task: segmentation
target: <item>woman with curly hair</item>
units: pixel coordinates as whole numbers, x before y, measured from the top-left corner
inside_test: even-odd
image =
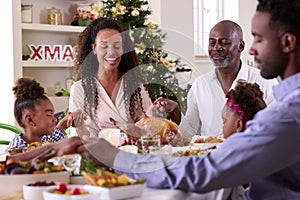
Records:
[[[230,90],[226,96],[228,98],[226,104],[225,104],[222,112],[223,124],[223,132],[224,138],[227,138],[233,134],[237,132],[241,132],[245,130],[247,121],[252,120],[255,114],[266,107],[266,103],[263,99],[263,93],[260,89],[258,84],[255,83],[239,82],[235,89]]]
[[[23,149],[27,148],[32,143],[38,142],[42,144],[48,142],[52,143],[60,140],[64,139],[65,135],[64,131],[73,124],[73,116],[71,112],[66,116],[57,124],[57,119],[54,114],[54,107],[50,100],[45,94],[44,88],[34,79],[28,78],[19,78],[16,82],[13,91],[15,96],[14,111],[14,115],[17,122],[24,130],[24,133],[17,136],[12,140],[6,149],[6,151],[17,149]]]
[[[75,61],[75,76],[79,80],[72,85],[70,93],[69,107],[70,111],[81,109],[85,112],[90,119],[87,127],[91,135],[96,137],[101,129],[116,127],[108,118],[112,118],[121,123],[136,122],[145,116],[146,111],[152,103],[145,85],[146,83],[140,71],[138,59],[131,39],[128,33],[122,25],[115,20],[108,18],[98,18],[89,24],[83,32],[77,37],[77,43]],[[74,128],[71,132],[76,135]]]

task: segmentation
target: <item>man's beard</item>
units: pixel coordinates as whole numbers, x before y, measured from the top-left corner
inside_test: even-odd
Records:
[[[215,62],[212,58],[211,60],[212,62],[216,69],[217,67],[217,69],[228,68],[229,66],[229,58],[228,57],[221,62]]]

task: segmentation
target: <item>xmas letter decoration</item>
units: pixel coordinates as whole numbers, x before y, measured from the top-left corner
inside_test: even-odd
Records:
[[[73,49],[71,45],[46,45],[48,44],[38,45],[29,44],[27,45],[31,52],[30,59],[30,60],[43,61],[73,61],[74,58],[73,53]]]

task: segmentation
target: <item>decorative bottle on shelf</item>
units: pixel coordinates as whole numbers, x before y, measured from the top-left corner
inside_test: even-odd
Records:
[[[62,25],[62,15],[60,11],[60,9],[53,7],[47,10],[48,12],[48,24],[55,25]]]

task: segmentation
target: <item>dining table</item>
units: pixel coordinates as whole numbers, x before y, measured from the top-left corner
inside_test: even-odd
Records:
[[[200,194],[196,193],[189,192],[185,192],[181,190],[167,189],[163,189],[145,188],[145,189],[141,196],[132,198],[129,199],[132,200],[158,200],[156,199],[163,200],[225,200],[229,199],[238,200],[242,200],[243,198],[243,188],[241,187],[235,187],[233,188],[226,188],[220,189],[205,193]],[[23,194],[23,190],[19,190],[12,192],[2,195],[0,195],[0,200],[24,200]],[[99,200],[101,200],[100,197]]]
[[[244,189],[243,186],[235,186],[237,187],[223,188],[204,193],[187,192],[182,190],[176,189],[166,189],[152,188],[146,187],[141,195],[136,197],[130,198],[130,200],[158,200],[156,199],[163,200],[204,200],[229,200],[227,199],[236,200],[242,200],[243,198]],[[22,189],[18,189],[18,190],[4,194],[0,194],[0,200],[24,200],[23,193]],[[211,151],[215,148],[210,148],[220,145],[218,144],[197,144],[192,147],[204,149],[209,149]],[[77,177],[71,176],[70,183],[73,184],[86,184],[83,177]],[[187,150],[191,149],[191,146],[186,146],[184,147],[172,147],[171,151],[173,154],[179,152],[184,152]],[[204,154],[198,156],[203,156],[207,153],[205,150]],[[6,187],[3,184],[2,187]]]
[[[243,193],[244,189],[240,186],[236,187],[230,188],[224,188],[205,193],[201,193],[185,192],[181,190],[167,189],[158,189],[146,188],[142,196],[135,198],[132,199],[136,200],[158,200],[156,199],[163,200],[226,200],[230,199],[235,200],[242,200],[243,198]]]

